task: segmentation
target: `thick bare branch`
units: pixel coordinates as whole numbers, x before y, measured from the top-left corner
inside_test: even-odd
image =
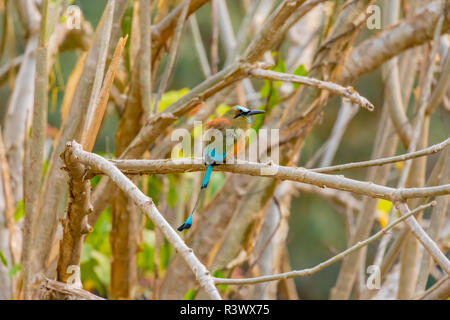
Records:
[[[63,222],[63,236],[60,245],[60,251],[57,270],[57,280],[63,282],[67,282],[68,278],[73,274],[78,275],[77,270],[80,266],[81,251],[85,236],[93,230],[87,223],[87,215],[92,212],[92,207],[90,201],[90,180],[86,178],[86,167],[81,163],[77,159],[71,152],[72,147],[69,142],[61,156],[66,166],[66,170],[69,175],[69,191],[70,197],[67,211],[67,215]],[[81,279],[76,279],[76,285],[81,288]]]
[[[417,14],[408,18],[394,27],[387,30],[382,33],[364,41],[354,49],[351,55],[345,63],[343,71],[339,77],[337,82],[343,84],[351,83],[354,80],[359,78],[364,74],[376,69],[384,62],[409,48],[419,45],[433,38],[433,32],[435,28],[442,10],[442,1],[435,1],[428,4],[417,12]],[[444,23],[442,31],[447,32],[450,27],[447,11],[447,16]]]
[[[148,216],[185,260],[192,270],[200,284],[212,299],[221,299],[209,272],[201,262],[197,258],[191,249],[183,241],[176,232],[162,216],[154,204],[151,198],[146,196],[118,169],[110,162],[95,154],[86,152],[82,150],[80,145],[74,141],[67,145],[71,153],[83,164],[99,171],[106,173],[112,181],[116,183],[119,188],[131,199],[135,202],[142,211]]]
[[[24,200],[25,216],[24,220],[25,228],[22,257],[23,269],[23,279],[22,294],[25,299],[30,299],[31,295],[30,284],[31,286],[31,273],[30,262],[32,242],[32,233],[38,211],[38,203],[44,160],[44,145],[46,136],[49,80],[48,71],[48,58],[46,32],[47,26],[46,26],[48,10],[48,0],[44,0],[42,4],[40,33],[39,38],[39,44],[36,50],[36,63],[35,82],[34,101],[30,142],[28,144],[27,156],[30,158],[28,163],[29,167],[25,168],[24,182],[26,186],[24,189]]]
[[[236,164],[226,164],[215,166],[215,171],[223,171],[271,178],[273,179],[288,180],[306,183],[318,186],[353,192],[358,194],[367,195],[371,197],[392,200],[434,196],[448,194],[450,193],[450,184],[443,185],[435,187],[415,188],[401,188],[397,189],[379,185],[370,182],[353,180],[342,176],[331,175],[319,173],[299,167],[293,167],[281,166],[271,163],[259,163],[243,161],[236,161]],[[126,174],[155,174],[178,173],[201,171],[206,170],[206,166],[201,159],[165,159],[161,160],[111,160],[109,161]],[[90,173],[95,174],[103,173],[97,168],[93,167]]]
[[[39,298],[43,300],[104,300],[104,299],[89,292],[81,289],[76,288],[72,288],[68,285],[64,283],[46,278],[41,281],[40,285]]]

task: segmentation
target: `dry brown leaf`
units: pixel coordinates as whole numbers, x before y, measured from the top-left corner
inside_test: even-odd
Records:
[[[109,97],[110,91],[122,54],[125,44],[127,40],[128,36],[124,38],[120,38],[117,45],[112,59],[105,77],[95,111],[95,116],[92,120],[88,127],[87,131],[83,133],[82,143],[83,149],[90,152],[94,145],[106,108]]]
[[[78,61],[73,71],[69,77],[65,90],[65,92],[61,108],[61,128],[62,128],[68,115],[69,111],[75,91],[82,73],[84,67],[84,63],[87,56],[87,52],[84,52]]]

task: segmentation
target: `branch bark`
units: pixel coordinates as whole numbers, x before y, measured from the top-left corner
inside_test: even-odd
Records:
[[[434,1],[419,9],[415,15],[408,18],[394,27],[387,30],[378,35],[364,41],[354,49],[350,57],[346,60],[342,74],[338,78],[338,83],[345,84],[350,83],[354,80],[359,78],[364,74],[374,70],[380,66],[384,62],[395,56],[401,52],[430,40],[433,38],[433,33],[442,10],[442,1]],[[450,27],[449,17],[447,12],[442,31],[447,32]]]
[[[282,81],[295,83],[313,87],[321,89],[327,90],[335,94],[339,95],[364,108],[370,111],[374,110],[374,105],[365,98],[361,96],[351,87],[346,88],[332,82],[322,81],[317,79],[289,74],[268,70],[257,69],[253,69],[249,71],[250,75],[256,78]]]
[[[338,176],[319,173],[299,167],[293,167],[281,166],[271,163],[259,163],[243,161],[236,161],[236,164],[226,164],[215,166],[215,170],[249,175],[301,182],[318,186],[353,192],[353,193],[365,195],[375,198],[382,198],[388,200],[407,199],[443,195],[450,193],[450,184],[440,185],[441,186],[418,188],[393,188],[375,184],[371,182],[360,181]],[[201,171],[206,170],[206,166],[201,159],[179,159],[175,160],[167,159],[161,160],[111,160],[109,161],[126,174],[155,174],[178,173]],[[102,172],[94,167],[91,170],[91,174],[98,174]]]
[[[201,286],[208,294],[211,299],[221,299],[209,272],[201,262],[197,258],[193,252],[183,241],[176,232],[162,216],[154,204],[151,198],[146,196],[118,169],[110,162],[95,154],[86,152],[82,150],[80,145],[74,141],[68,144],[69,151],[82,163],[99,171],[106,173],[109,177],[129,198],[133,200],[136,204],[153,222],[161,231],[167,239],[180,254],[192,270]]]
[[[69,203],[66,217],[63,221],[63,237],[60,243],[60,250],[57,271],[57,280],[66,283],[69,277],[79,275],[80,262],[82,247],[86,235],[93,230],[87,221],[87,215],[92,212],[92,206],[90,202],[90,180],[86,177],[87,169],[71,152],[72,146],[69,141],[61,157],[65,164],[65,169],[68,173],[69,177]],[[81,288],[81,279],[75,279],[74,283]]]
[[[41,281],[40,285],[39,298],[42,300],[104,300],[104,299],[89,292],[84,290],[70,287],[67,284],[46,278]]]
[[[438,247],[436,244],[422,228],[419,224],[414,217],[407,217],[406,221],[411,231],[417,239],[421,242],[424,247],[429,253],[432,258],[440,265],[447,274],[450,274],[450,262]],[[409,209],[405,202],[400,201],[396,200],[398,201],[394,201],[394,204],[402,216],[407,216]]]

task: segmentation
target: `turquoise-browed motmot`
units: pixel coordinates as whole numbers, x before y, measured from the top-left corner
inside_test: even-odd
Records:
[[[204,154],[205,163],[207,167],[203,180],[200,191],[195,204],[188,218],[182,225],[178,227],[178,231],[191,228],[193,215],[199,203],[203,189],[207,187],[212,172],[213,166],[223,163],[226,158],[229,151],[234,150],[235,140],[239,138],[241,134],[250,127],[250,117],[254,115],[264,113],[262,110],[253,110],[237,105],[229,110],[222,116],[206,123],[206,129],[215,129],[220,131],[223,140],[221,144],[214,141],[209,144],[205,147]]]

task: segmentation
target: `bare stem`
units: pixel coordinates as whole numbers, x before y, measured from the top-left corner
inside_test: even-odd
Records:
[[[346,256],[366,246],[381,237],[398,224],[410,217],[414,214],[427,208],[435,205],[434,201],[419,207],[409,212],[404,216],[396,220],[384,228],[365,240],[359,242],[353,246],[329,259],[319,264],[314,267],[302,270],[298,270],[277,274],[252,278],[240,279],[214,278],[215,285],[222,284],[238,285],[249,284],[253,284],[270,281],[273,281],[290,278],[308,276],[313,274],[339,261]]]

